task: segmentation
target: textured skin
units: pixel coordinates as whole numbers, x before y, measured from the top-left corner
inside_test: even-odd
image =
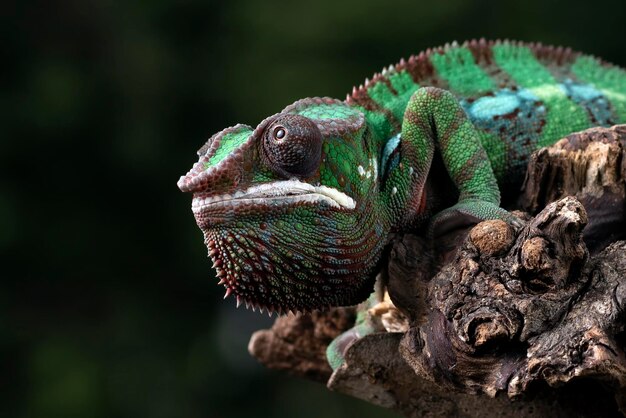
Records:
[[[607,126],[626,121],[626,71],[601,61],[566,49],[539,45],[481,40],[429,50],[385,70],[351,92],[344,102],[327,98],[302,99],[260,123],[255,129],[241,124],[212,136],[198,153],[200,159],[178,183],[181,190],[194,193],[193,209],[221,283],[242,302],[272,311],[303,310],[359,303],[372,291],[375,274],[390,231],[415,229],[428,224],[431,232],[453,226],[458,218],[484,219],[499,218],[512,222],[518,221],[499,207],[501,187],[512,188],[520,183],[528,156],[539,147],[545,146],[572,132],[599,125]],[[445,179],[431,174],[438,155],[457,191],[458,203],[447,209],[439,205],[450,198]]]

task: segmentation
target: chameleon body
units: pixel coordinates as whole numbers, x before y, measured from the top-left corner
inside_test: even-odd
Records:
[[[194,193],[193,212],[202,231],[221,284],[242,303],[270,311],[305,310],[360,303],[372,292],[378,264],[392,232],[422,229],[432,232],[452,227],[461,219],[499,218],[518,223],[512,215],[500,208],[500,189],[514,189],[522,180],[527,159],[534,150],[551,144],[568,134],[594,126],[607,126],[626,121],[626,71],[598,59],[566,49],[523,43],[479,40],[429,50],[389,67],[352,91],[344,101],[327,98],[302,99],[261,122],[256,128],[240,124],[217,133],[198,151],[199,160],[177,184],[182,191]]]

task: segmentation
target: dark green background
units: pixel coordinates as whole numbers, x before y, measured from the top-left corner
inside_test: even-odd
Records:
[[[325,390],[324,386],[267,371],[246,354],[250,331],[270,324],[268,317],[235,308],[232,300],[223,301],[190,209],[190,196],[179,193],[175,181],[195,162],[195,152],[212,133],[241,121],[253,125],[301,97],[325,95],[343,98],[350,88],[401,57],[450,41],[476,37],[520,39],[567,45],[626,65],[626,2],[619,0],[552,2],[546,0],[506,1],[355,1],[321,0],[304,4],[274,0],[221,2],[192,0],[114,1],[77,0],[64,2],[45,1],[3,5],[0,122],[0,248],[2,271],[0,294],[0,417],[306,417],[393,416],[388,412]]]

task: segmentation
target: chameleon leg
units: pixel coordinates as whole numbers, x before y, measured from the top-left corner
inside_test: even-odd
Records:
[[[379,301],[374,299],[374,294],[372,294],[369,299],[358,307],[357,317],[354,326],[337,337],[330,343],[326,350],[326,355],[328,362],[333,370],[339,368],[344,361],[344,354],[348,347],[352,342],[376,331],[376,328],[372,322],[368,310]]]
[[[439,150],[448,173],[459,191],[459,200],[457,204],[439,213],[433,217],[429,228],[432,235],[439,235],[462,224],[468,224],[487,219],[502,219],[511,223],[521,223],[518,219],[505,210],[499,207],[500,199],[500,191],[488,157],[480,141],[477,131],[456,99],[449,91],[431,87],[424,87],[415,92],[408,104],[404,117],[401,136],[403,141],[408,141],[420,146],[428,142]],[[424,135],[431,137],[430,142]]]
[[[375,290],[367,300],[357,306],[357,316],[354,326],[337,337],[330,343],[326,350],[326,354],[327,360],[333,370],[338,368],[344,363],[344,354],[351,343],[365,336],[381,330],[373,320],[369,310],[382,301],[384,292],[383,289],[382,276],[385,272],[381,272],[377,278]]]

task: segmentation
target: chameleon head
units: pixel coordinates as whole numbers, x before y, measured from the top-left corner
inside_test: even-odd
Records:
[[[235,294],[237,302],[272,311],[302,311],[328,306],[350,305],[364,300],[373,288],[374,272],[389,229],[378,203],[378,162],[362,113],[338,100],[326,98],[313,98],[300,100],[261,122],[255,129],[245,125],[237,125],[213,135],[198,152],[199,160],[178,183],[180,190],[194,193],[192,207],[197,223],[204,233],[205,241],[221,284],[226,287],[226,295]]]

